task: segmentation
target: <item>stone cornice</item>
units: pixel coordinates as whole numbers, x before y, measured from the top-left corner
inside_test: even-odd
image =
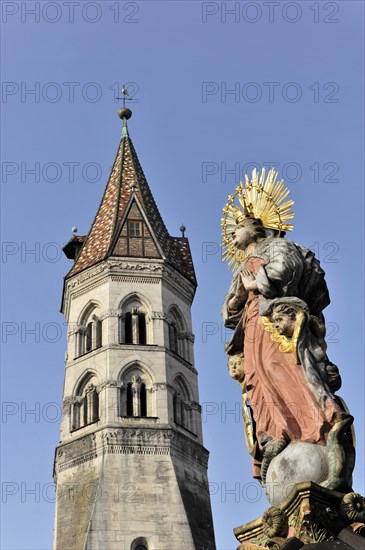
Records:
[[[128,427],[113,426],[108,428],[101,428],[91,434],[85,435],[58,446],[56,450],[55,469],[56,473],[75,467],[83,463],[94,459],[106,453],[119,454],[177,455],[181,457],[184,461],[197,464],[206,470],[209,453],[202,445],[170,427],[138,427],[134,428]]]
[[[195,294],[195,287],[180,274],[179,272],[172,268],[166,266],[163,273],[166,284],[171,287],[174,291],[179,293],[180,297],[189,305],[191,305]]]
[[[166,264],[163,260],[154,260],[143,258],[134,259],[132,258],[113,257],[85,270],[66,280],[64,293],[63,311],[67,319],[69,313],[70,299],[78,297],[94,289],[103,284],[110,278],[111,280],[125,282],[133,282],[139,284],[159,284],[162,282],[168,286],[176,293],[187,303],[191,305],[195,292],[193,284],[171,266]]]

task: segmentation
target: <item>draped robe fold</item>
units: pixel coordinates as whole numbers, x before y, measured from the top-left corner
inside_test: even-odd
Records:
[[[328,290],[324,280],[324,273],[311,252],[288,240],[272,238],[263,240],[258,244],[252,256],[246,259],[240,269],[247,268],[253,273],[257,282],[258,291],[249,291],[247,298],[238,310],[230,310],[229,301],[235,294],[239,270],[234,277],[223,308],[223,316],[226,326],[235,329],[234,335],[226,350],[229,355],[244,352],[244,368],[248,399],[253,415],[258,446],[256,455],[253,462],[253,477],[260,477],[260,467],[263,445],[267,436],[273,440],[300,441],[322,444],[326,444],[326,437],[333,424],[345,416],[319,372],[323,365],[319,365],[316,373],[315,360],[311,351],[302,341],[300,350],[301,364],[297,364],[294,354],[280,351],[278,342],[272,341],[269,332],[265,330],[259,311],[260,300],[286,296],[296,296],[306,302],[312,313],[321,318],[323,309],[329,302]]]

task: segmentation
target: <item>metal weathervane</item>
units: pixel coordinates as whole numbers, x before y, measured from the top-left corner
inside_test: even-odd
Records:
[[[125,108],[125,103],[126,101],[130,101],[133,99],[126,96],[128,96],[128,91],[125,85],[123,83],[122,88],[122,90],[121,91],[123,95],[123,97],[119,97],[115,98],[118,100],[122,100],[123,102],[123,108]]]

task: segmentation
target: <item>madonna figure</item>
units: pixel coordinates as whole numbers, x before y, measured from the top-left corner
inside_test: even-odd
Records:
[[[255,169],[250,181],[246,175],[246,183],[238,186],[223,211],[222,227],[225,256],[235,268],[231,285],[223,305],[223,317],[225,325],[234,331],[232,339],[226,346],[227,356],[240,358],[242,375],[236,378],[243,390],[245,427],[247,424],[247,406],[251,412],[251,430],[245,434],[248,449],[253,458],[253,475],[265,485],[269,466],[275,457],[284,452],[289,457],[294,444],[301,442],[307,444],[301,451],[303,458],[316,445],[316,451],[322,452],[325,465],[319,477],[317,472],[312,475],[304,472],[296,465],[297,482],[310,480],[331,488],[350,490],[354,456],[350,426],[353,420],[341,399],[333,394],[341,386],[337,367],[329,361],[326,351],[323,310],[330,302],[323,270],[311,251],[285,238],[285,232],[293,228],[289,221],[295,215],[290,211],[294,201],[284,201],[289,192],[283,185],[283,181],[277,182],[277,174],[272,168],[266,177],[264,168],[260,177]]]

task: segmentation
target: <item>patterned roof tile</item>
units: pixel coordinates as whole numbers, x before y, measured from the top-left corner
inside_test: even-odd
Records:
[[[142,205],[156,237],[159,242],[167,261],[182,273],[196,286],[196,279],[188,239],[184,238],[171,237],[164,223],[141,166],[132,142],[127,132],[121,139],[117,154],[99,208],[87,237],[76,261],[66,277],[70,277],[108,257],[111,244],[120,221],[124,213],[132,192],[136,193]],[[131,188],[131,183],[136,183],[137,187],[133,192]]]

